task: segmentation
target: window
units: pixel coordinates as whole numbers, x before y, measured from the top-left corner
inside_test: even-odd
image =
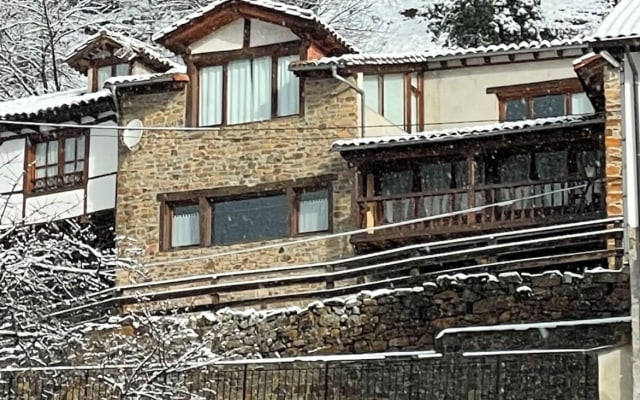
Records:
[[[94,90],[100,90],[104,85],[105,81],[112,77],[121,76],[125,76],[130,74],[130,65],[126,63],[114,63],[116,64],[103,65],[101,66],[97,64],[95,68],[96,72],[94,76],[95,80]]]
[[[300,80],[288,69],[288,65],[299,58],[297,55],[279,55],[292,50],[285,45],[283,49],[274,48],[270,51],[275,54],[255,55],[251,58],[238,58],[216,65],[207,65],[199,67],[198,122],[200,126],[212,126],[260,121],[298,114],[300,105]],[[260,54],[265,53],[261,47]]]
[[[365,92],[365,100],[367,107],[380,114],[393,124],[398,126],[409,132],[418,132],[424,130],[423,73],[404,73],[364,75],[363,82],[363,88]]]
[[[36,142],[33,146],[33,157],[31,179],[30,186],[34,192],[40,192],[81,185],[83,181],[85,168],[85,154],[87,149],[86,132],[78,135],[59,133],[55,139],[51,140]]]
[[[325,180],[314,178],[306,178],[301,180],[264,185],[247,191],[248,188],[223,188],[206,191],[199,191],[194,196],[190,193],[178,193],[160,196],[165,210],[161,241],[164,250],[175,248],[194,246],[222,245],[284,238],[297,235],[329,231],[331,226],[330,211],[331,185]]]
[[[487,93],[495,93],[499,100],[499,117],[501,121],[513,121],[536,118],[554,117],[568,115],[589,114],[594,112],[594,108],[586,95],[577,79],[564,79],[530,84],[488,88]]]
[[[197,245],[200,243],[199,214],[199,207],[196,205],[176,205],[172,208],[171,223],[171,247],[184,247]]]

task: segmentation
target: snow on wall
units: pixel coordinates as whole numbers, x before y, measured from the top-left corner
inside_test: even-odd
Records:
[[[241,49],[243,46],[244,19],[238,19],[195,42],[189,46],[192,54],[199,54],[203,53],[233,50]]]
[[[23,185],[24,158],[25,152],[25,139],[11,139],[0,144],[0,193],[5,193],[18,192],[22,191]]]
[[[88,213],[115,208],[116,186],[116,174],[93,179],[89,179],[87,187],[87,197],[86,212]]]
[[[252,19],[251,22],[250,47],[255,47],[298,40],[299,38],[290,29],[273,24],[261,21],[256,19]]]
[[[90,134],[90,144],[89,155],[88,174],[89,178],[95,177],[116,172],[118,167],[118,132],[115,128],[118,124],[113,121],[108,121],[100,124],[101,126],[114,127],[114,129],[110,129],[92,128]]]
[[[30,197],[26,199],[25,207],[25,221],[28,223],[40,223],[48,221],[75,217],[83,215],[84,211],[84,198],[85,194],[84,189],[73,190]]]

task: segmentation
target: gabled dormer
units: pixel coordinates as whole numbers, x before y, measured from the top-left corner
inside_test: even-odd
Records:
[[[182,57],[187,67],[190,81],[187,112],[187,123],[193,126],[221,126],[267,120],[299,114],[302,88],[298,79],[288,68],[290,62],[357,52],[355,48],[309,10],[268,0],[222,0],[205,7],[164,29],[154,36],[154,40]]]
[[[141,41],[115,32],[103,31],[91,36],[71,50],[66,57],[66,62],[74,69],[87,76],[89,90],[94,91],[102,89],[106,80],[117,76],[138,75],[165,72],[178,66],[178,65],[162,55],[161,50],[154,46]]]

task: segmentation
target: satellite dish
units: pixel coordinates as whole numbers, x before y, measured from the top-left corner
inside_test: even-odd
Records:
[[[128,123],[123,133],[123,143],[131,150],[140,142],[143,131],[143,125],[142,121],[138,119],[134,119]]]

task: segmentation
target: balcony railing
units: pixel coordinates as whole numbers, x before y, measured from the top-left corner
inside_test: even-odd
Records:
[[[603,184],[600,180],[571,179],[542,181],[478,186],[466,189],[459,189],[436,192],[411,193],[387,196],[362,197],[357,200],[360,227],[367,228],[417,219],[425,219],[419,222],[384,231],[391,233],[401,231],[429,231],[438,230],[437,234],[449,231],[479,230],[551,220],[571,219],[572,216],[598,213],[603,210],[604,193]]]

